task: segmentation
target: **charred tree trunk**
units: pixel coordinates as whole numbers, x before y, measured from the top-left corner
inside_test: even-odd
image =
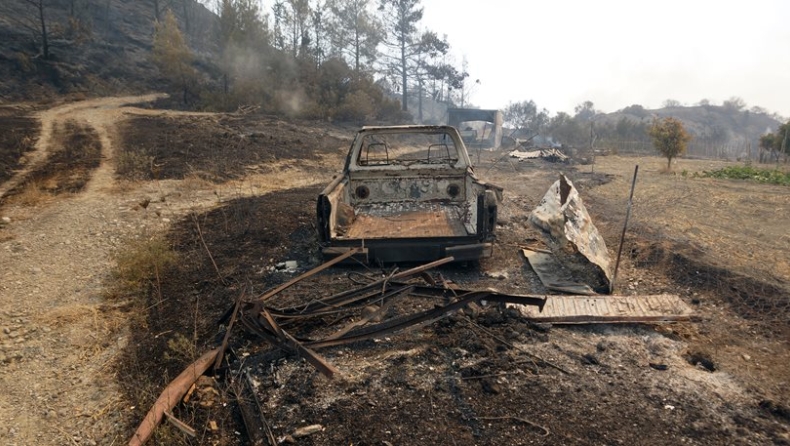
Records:
[[[190,22],[189,17],[190,13],[189,8],[189,1],[187,0],[182,0],[184,19],[185,34],[189,37],[190,31]]]
[[[50,56],[49,47],[48,36],[48,32],[46,24],[45,15],[45,9],[44,0],[39,0],[34,3],[38,10],[38,14],[40,23],[41,31],[41,46],[42,56],[45,60],[49,60]]]
[[[423,122],[423,83],[422,79],[420,79],[418,85],[419,85],[418,90],[418,121],[421,125]]]
[[[359,78],[360,66],[360,36],[359,29],[358,25],[355,29],[355,42],[354,46],[355,54],[355,72]]]
[[[405,36],[401,39],[401,66],[402,88],[402,111],[408,111],[407,98],[407,69],[406,46],[406,41]]]

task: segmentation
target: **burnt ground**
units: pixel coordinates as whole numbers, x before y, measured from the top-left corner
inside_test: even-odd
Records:
[[[3,197],[3,201],[14,200],[16,196],[27,194],[22,200],[34,200],[42,193],[48,195],[57,195],[67,193],[76,193],[82,191],[91,177],[92,171],[99,167],[101,160],[101,145],[98,135],[95,130],[87,125],[73,121],[67,121],[63,124],[56,126],[53,130],[53,145],[48,148],[48,154],[46,162],[32,169],[18,185],[7,192]]]
[[[49,153],[46,163],[37,167],[28,173],[23,181],[15,188],[7,192],[4,198],[12,197],[21,193],[27,188],[32,187],[51,195],[56,195],[66,193],[77,193],[84,189],[91,177],[92,170],[98,168],[101,161],[101,147],[98,134],[89,126],[72,121],[67,121],[62,125],[56,127],[53,131],[54,146],[49,148]]]
[[[242,177],[263,165],[278,161],[309,159],[317,153],[328,152],[347,144],[344,140],[348,135],[334,131],[326,126],[312,125],[308,128],[283,121],[277,118],[257,115],[206,115],[202,116],[137,116],[131,118],[121,125],[120,131],[125,143],[116,165],[116,172],[120,177],[130,179],[182,179],[188,176],[196,176],[210,181],[219,182]]]
[[[14,171],[18,169],[21,165],[24,155],[34,149],[36,140],[40,131],[40,125],[36,119],[17,109],[2,107],[0,111],[0,147],[4,148],[0,152],[0,183],[4,182],[13,176]]]
[[[198,430],[193,439],[166,423],[158,428],[154,444],[250,444],[234,392],[245,385],[241,401],[267,420],[277,440],[288,441],[298,427],[321,423],[321,431],[295,441],[299,444],[664,444],[789,444],[788,412],[787,285],[786,189],[743,183],[659,175],[659,158],[602,157],[594,175],[585,167],[536,162],[512,163],[494,152],[482,154],[477,175],[506,187],[494,257],[475,264],[448,266],[434,271],[466,288],[490,288],[519,293],[545,292],[516,249],[538,237],[525,219],[560,171],[569,173],[613,253],[622,223],[629,173],[636,161],[643,167],[618,287],[625,294],[676,293],[698,311],[698,321],[687,323],[560,327],[529,324],[512,311],[494,306],[452,316],[407,333],[319,352],[342,372],[336,380],[325,379],[304,361],[276,350],[237,326],[232,333],[229,360],[214,378],[202,378],[188,400],[176,408],[175,415]],[[263,117],[170,114],[132,121],[138,126],[116,134],[106,111],[99,102],[80,115],[108,138],[116,169],[124,154],[139,146],[160,154],[146,161],[152,179],[160,166],[160,181],[123,181],[123,192],[114,187],[107,162],[93,172],[92,186],[43,206],[3,208],[13,216],[3,290],[10,301],[24,295],[31,315],[41,313],[36,300],[78,299],[87,287],[91,304],[111,286],[84,287],[85,278],[109,264],[109,245],[130,253],[136,243],[119,244],[116,235],[152,237],[159,227],[170,227],[165,240],[179,256],[149,274],[135,304],[127,294],[93,312],[82,299],[64,324],[29,327],[21,344],[10,338],[24,318],[4,314],[6,325],[14,318],[4,345],[6,391],[32,422],[24,425],[11,410],[4,412],[14,430],[0,431],[1,438],[32,438],[49,431],[45,444],[75,443],[94,437],[108,443],[128,437],[163,387],[225,332],[219,320],[243,291],[256,295],[296,275],[276,268],[279,261],[298,260],[301,272],[319,263],[313,221],[315,195],[332,173],[340,171],[344,130],[324,126],[282,123]],[[380,268],[342,267],[322,273],[278,296],[271,304],[282,307],[353,287],[349,271],[377,275]],[[336,330],[348,322],[346,318],[291,328],[298,335]],[[391,309],[395,315],[433,307],[435,301],[407,297]],[[123,398],[99,399],[111,382],[123,387]],[[710,169],[712,162],[683,160],[687,170]],[[65,123],[46,147],[59,147]],[[195,175],[213,182],[169,181]],[[127,335],[115,337],[122,322],[132,324]],[[75,409],[94,399],[102,403],[94,409]],[[754,216],[773,215],[755,230]],[[52,280],[64,265],[68,282]],[[77,252],[90,271],[78,269]],[[249,143],[246,152],[227,142]],[[221,165],[222,157],[246,157]],[[63,345],[65,327],[74,340]],[[84,437],[62,436],[64,428]],[[31,400],[28,388],[42,386]],[[149,116],[159,112],[128,110]],[[116,363],[114,349],[124,349]],[[56,355],[78,353],[78,359]]]
[[[781,307],[787,292],[771,282],[717,267],[683,243],[661,237],[660,230],[642,228],[628,240],[621,272],[622,293],[676,293],[699,310],[700,320],[692,323],[555,327],[525,323],[513,310],[491,307],[470,315],[459,313],[411,332],[346,347],[324,349],[320,353],[343,373],[339,379],[327,380],[304,361],[274,349],[237,326],[231,338],[230,359],[215,380],[202,380],[188,402],[178,407],[176,415],[199,430],[193,440],[166,423],[157,430],[156,444],[250,444],[233,391],[250,384],[256,391],[243,394],[249,404],[257,406],[279,441],[303,425],[322,424],[321,431],[295,441],[304,445],[471,444],[790,444],[787,394],[786,347],[780,339],[771,312],[740,312],[738,302],[755,302],[746,291],[763,290],[759,297]],[[208,212],[192,214],[176,223],[168,237],[183,261],[148,284],[148,313],[143,326],[137,328],[120,371],[130,399],[140,401],[132,418],[141,419],[158,391],[201,351],[220,340],[225,328],[218,322],[241,293],[256,295],[295,276],[274,267],[279,261],[298,260],[302,271],[319,263],[313,219],[315,197],[322,185],[232,200]],[[482,159],[477,174],[506,186],[495,256],[480,263],[445,267],[435,271],[464,287],[526,293],[546,292],[519,256],[517,246],[536,238],[525,217],[561,170],[572,175],[613,252],[623,203],[595,193],[618,177],[611,174],[584,175],[580,167],[543,163],[495,163],[501,154],[490,154]],[[309,301],[354,286],[347,276],[350,271],[377,274],[380,269],[334,268],[299,284],[276,298],[273,306]],[[430,308],[436,302],[408,297],[393,310],[396,314]],[[172,175],[186,175],[195,159],[172,159]],[[342,327],[343,321],[325,320],[326,326],[296,328],[299,334]],[[270,147],[273,159],[295,153]],[[139,382],[147,382],[150,387],[142,399]],[[207,127],[188,122],[183,130]],[[211,135],[194,136],[195,141],[210,141]]]

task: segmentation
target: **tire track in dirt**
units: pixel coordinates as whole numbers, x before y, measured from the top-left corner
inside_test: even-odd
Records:
[[[102,135],[100,126],[93,125],[90,121],[99,118],[106,120],[112,119],[119,108],[128,104],[151,102],[161,97],[161,94],[149,94],[149,95],[112,98],[105,98],[72,103],[56,107],[40,112],[35,116],[41,121],[41,131],[34,150],[27,155],[28,161],[24,167],[6,182],[0,185],[0,198],[4,197],[9,191],[15,188],[24,181],[28,174],[47,160],[48,153],[53,144],[53,136],[56,125],[69,119],[80,121],[87,121]],[[109,150],[111,144],[104,131],[105,138],[101,139],[103,150]]]

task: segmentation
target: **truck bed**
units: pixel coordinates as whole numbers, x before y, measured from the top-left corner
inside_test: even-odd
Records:
[[[341,238],[346,239],[408,238],[437,237],[461,237],[470,235],[464,222],[468,220],[465,208],[462,204],[454,203],[422,203],[418,205],[414,203],[402,204],[398,202],[385,205],[358,207],[355,211],[355,219]]]

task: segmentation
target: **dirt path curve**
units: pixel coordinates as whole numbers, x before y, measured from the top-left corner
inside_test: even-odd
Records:
[[[40,113],[42,132],[30,162],[12,179],[0,186],[0,196],[24,180],[25,174],[47,160],[47,149],[52,145],[53,129],[66,119],[88,124],[98,133],[102,147],[102,163],[94,172],[84,191],[75,195],[62,195],[54,202],[32,208],[5,206],[0,213],[13,219],[0,236],[0,403],[0,445],[64,445],[123,444],[127,441],[129,405],[122,396],[112,367],[129,339],[123,302],[107,302],[104,287],[113,264],[113,254],[129,240],[148,237],[166,229],[170,222],[190,211],[216,206],[221,197],[255,194],[327,180],[324,175],[314,176],[310,173],[278,172],[275,165],[265,176],[245,179],[246,183],[196,187],[186,182],[166,181],[120,186],[114,179],[113,165],[114,147],[119,141],[115,126],[129,114],[162,115],[199,114],[135,108],[127,105],[155,100],[158,94],[133,97],[105,98],[64,105]],[[158,201],[144,210],[136,206],[143,198],[168,197],[166,204]]]
[[[111,254],[123,239],[146,232],[148,226],[165,226],[158,221],[152,223],[144,216],[130,211],[136,201],[135,196],[113,191],[114,183],[112,162],[115,125],[130,110],[141,114],[151,112],[123,107],[127,104],[147,102],[157,99],[157,94],[135,97],[107,98],[64,105],[41,113],[42,132],[30,163],[0,189],[0,195],[21,182],[29,171],[45,161],[55,126],[67,119],[86,123],[96,130],[102,145],[102,163],[94,173],[84,192],[47,206],[12,226],[12,239],[2,245],[0,252],[0,340],[0,385],[4,390],[0,396],[0,444],[72,444],[76,442],[112,444],[123,409],[120,394],[108,367],[125,343],[123,316],[117,310],[107,306],[102,298],[102,284],[111,266]]]
[[[12,239],[0,245],[0,340],[0,387],[4,389],[0,397],[0,444],[73,444],[75,440],[105,444],[115,421],[101,422],[104,415],[118,409],[119,393],[107,368],[123,344],[124,335],[112,340],[112,334],[122,333],[123,324],[117,312],[105,307],[101,295],[101,284],[109,269],[111,251],[126,231],[117,231],[119,206],[104,195],[112,183],[112,165],[105,161],[112,156],[111,125],[120,115],[125,104],[153,101],[158,94],[134,97],[106,98],[64,105],[39,113],[42,130],[31,160],[16,176],[0,187],[0,196],[24,180],[25,175],[46,160],[55,127],[67,119],[88,123],[98,132],[102,145],[102,162],[83,193],[30,212],[11,227]]]
[[[23,181],[28,173],[46,161],[48,152],[52,145],[52,138],[55,127],[58,123],[70,119],[78,121],[86,121],[94,126],[99,133],[104,151],[110,150],[112,146],[109,140],[105,125],[94,125],[100,123],[114,122],[122,107],[129,104],[152,102],[164,95],[158,94],[148,94],[150,95],[104,98],[66,104],[40,112],[36,117],[41,121],[41,132],[33,152],[28,155],[29,162],[8,181],[0,185],[0,198]],[[110,154],[104,153],[104,157]]]

